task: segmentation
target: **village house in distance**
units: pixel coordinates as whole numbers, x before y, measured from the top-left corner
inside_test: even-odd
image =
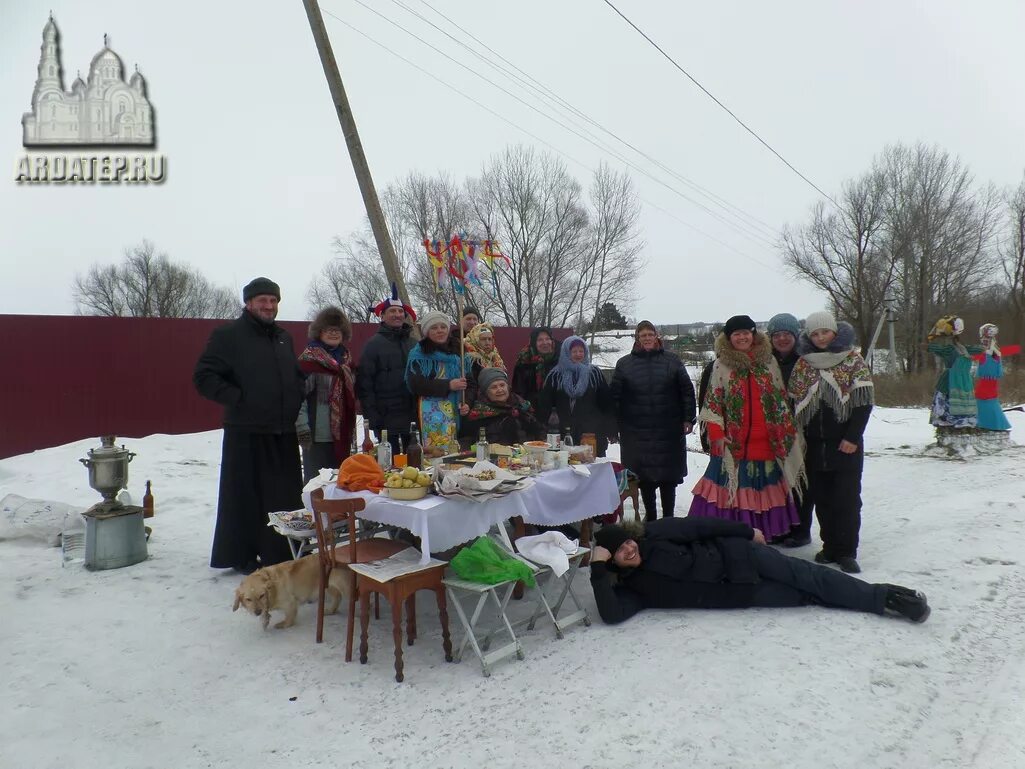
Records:
[[[121,59],[109,46],[104,34],[104,47],[92,58],[86,82],[78,74],[69,92],[64,91],[59,32],[51,14],[43,30],[43,39],[37,77],[32,97],[32,111],[23,115],[23,147],[74,145],[122,145],[155,146],[155,134],[152,107],[146,96],[146,82],[137,67],[126,84]]]

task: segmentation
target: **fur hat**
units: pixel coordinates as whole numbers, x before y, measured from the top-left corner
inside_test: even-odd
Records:
[[[728,338],[733,332],[746,330],[756,332],[756,323],[747,315],[736,315],[729,318],[726,322],[723,328],[723,333]]]
[[[659,336],[659,333],[654,324],[647,320],[641,320],[635,328],[635,338],[644,330],[649,330]]]
[[[329,306],[319,311],[308,327],[308,339],[317,341],[324,330],[331,327],[335,327],[341,330],[343,342],[351,341],[352,333],[351,323],[345,314],[339,307]]]
[[[420,319],[419,324],[422,335],[426,336],[430,327],[442,323],[448,326],[452,326],[452,320],[447,314],[439,310],[433,310],[426,312]]]
[[[809,335],[817,330],[826,329],[834,332],[838,332],[838,324],[833,314],[827,311],[818,311],[810,314],[805,321],[805,327],[806,331]]]
[[[632,538],[623,527],[617,524],[604,526],[595,533],[594,538],[596,544],[604,548],[614,555],[621,545]]]
[[[243,301],[246,302],[255,297],[261,295],[270,295],[275,296],[280,302],[281,296],[280,289],[278,284],[265,277],[256,277],[243,288]]]
[[[800,333],[800,326],[796,317],[788,313],[779,313],[770,318],[767,326],[766,333],[771,337],[774,333],[781,332],[788,332],[796,339]]]
[[[498,368],[483,368],[478,376],[478,386],[485,396],[490,385],[496,381],[503,380],[507,382],[509,381],[507,373],[503,370]]]

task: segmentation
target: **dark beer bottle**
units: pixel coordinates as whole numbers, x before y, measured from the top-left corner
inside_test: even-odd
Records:
[[[143,514],[144,518],[150,518],[154,516],[154,498],[151,492],[151,481],[147,479],[145,493],[142,500]]]

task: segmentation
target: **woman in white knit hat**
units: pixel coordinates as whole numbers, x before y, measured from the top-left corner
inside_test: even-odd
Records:
[[[463,371],[469,368],[471,362],[463,360],[458,338],[451,334],[452,320],[445,313],[434,310],[423,314],[419,321],[422,338],[410,351],[405,374],[407,387],[417,398],[417,412],[421,428],[423,448],[439,448],[447,450],[458,442],[459,418],[470,410],[464,396],[468,386]]]
[[[874,401],[874,390],[868,366],[855,347],[854,329],[848,324],[836,321],[831,313],[823,311],[809,314],[797,348],[801,356],[790,377],[789,393],[794,403],[796,423],[803,429],[807,445],[806,464],[809,484],[807,493],[815,507],[823,546],[814,559],[820,563],[836,563],[846,573],[860,572],[857,556],[861,519],[861,481],[864,457],[863,435]]]

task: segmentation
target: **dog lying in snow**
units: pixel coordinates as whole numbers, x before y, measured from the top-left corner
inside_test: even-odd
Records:
[[[271,610],[285,611],[284,619],[274,625],[279,629],[290,627],[294,624],[299,604],[317,601],[319,584],[319,567],[317,555],[309,555],[297,560],[285,562],[260,569],[245,577],[235,592],[234,612],[241,606],[254,615],[261,617],[264,629],[268,627]],[[337,610],[343,595],[348,593],[349,583],[347,568],[342,565],[336,565],[330,575],[325,597],[325,614],[334,614]]]

